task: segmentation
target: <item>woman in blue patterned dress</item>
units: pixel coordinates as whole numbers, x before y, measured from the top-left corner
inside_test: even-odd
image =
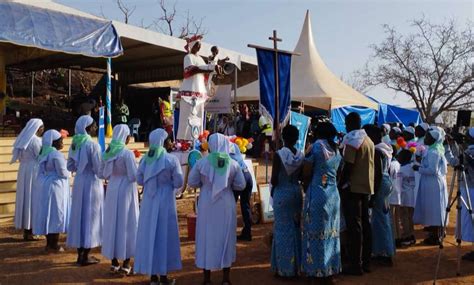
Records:
[[[388,168],[392,157],[393,148],[382,141],[382,131],[377,125],[365,125],[364,129],[375,145],[374,170],[374,188],[375,194],[371,197],[372,211],[371,221],[372,229],[372,255],[379,264],[389,266],[393,266],[392,258],[395,254],[395,245],[392,234],[391,219],[388,200],[392,190],[392,183],[390,177]]]
[[[300,223],[302,204],[302,192],[299,183],[299,178],[301,171],[301,167],[304,160],[304,155],[294,147],[297,141],[299,133],[295,126],[289,125],[283,129],[282,134],[285,146],[279,150],[274,157],[271,182],[272,186],[272,191],[274,215],[273,240],[271,258],[271,268],[278,277],[295,277],[299,272],[300,267],[301,243],[301,236]]]
[[[306,162],[313,164],[312,180],[306,193],[303,211],[303,230],[302,253],[302,271],[307,276],[320,278],[329,283],[333,282],[331,277],[341,272],[340,237],[339,238],[340,224],[340,198],[336,182],[337,170],[341,160],[341,156],[334,141],[337,132],[334,126],[329,122],[322,122],[317,125],[314,135],[317,139],[306,156]]]

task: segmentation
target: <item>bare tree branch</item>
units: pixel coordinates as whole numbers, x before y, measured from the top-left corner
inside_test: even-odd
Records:
[[[133,13],[135,12],[136,6],[130,7],[126,5],[121,1],[123,0],[116,0],[118,7],[121,11],[123,13],[124,19],[124,23],[128,24],[129,22],[129,20]]]
[[[365,86],[372,86],[381,85],[398,92],[404,93],[410,96],[425,121],[434,122],[437,117],[445,111],[451,110],[461,107],[471,109],[474,105],[474,84],[473,71],[469,62],[474,56],[474,48],[473,25],[470,21],[464,30],[459,30],[453,20],[444,24],[434,25],[423,18],[419,20],[414,20],[412,24],[416,31],[408,35],[399,35],[392,26],[384,25],[384,29],[387,36],[383,42],[372,47],[374,53],[364,69],[356,75],[362,78]]]

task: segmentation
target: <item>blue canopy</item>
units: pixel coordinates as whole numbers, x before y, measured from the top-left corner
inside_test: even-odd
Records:
[[[6,42],[22,46],[34,47],[46,50],[74,54],[78,54],[93,57],[115,57],[120,55],[124,52],[119,37],[111,22],[73,15],[36,7],[15,2],[4,1],[0,1],[0,10],[2,15],[0,18],[0,42]]]
[[[385,123],[389,123],[396,122],[401,123],[405,126],[407,126],[411,123],[415,123],[415,125],[421,124],[423,122],[420,115],[418,111],[414,110],[407,109],[388,104],[382,103],[371,97],[368,97],[379,104],[378,120],[377,122],[379,126]]]
[[[361,118],[362,126],[366,124],[374,124],[375,120],[376,111],[372,109],[363,107],[345,106],[347,107],[343,107],[331,110],[331,120],[334,125],[339,132],[346,132],[345,125],[345,118],[349,113],[354,112],[358,113]]]

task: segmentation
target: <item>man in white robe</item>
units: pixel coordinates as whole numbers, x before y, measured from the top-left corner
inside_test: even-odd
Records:
[[[180,99],[179,123],[178,128],[177,139],[182,140],[190,140],[197,139],[203,130],[204,105],[208,96],[207,84],[209,73],[213,72],[216,68],[215,63],[206,64],[203,59],[197,54],[201,46],[201,36],[195,36],[188,40],[187,46],[185,47],[188,52],[184,59],[184,77],[178,96]]]

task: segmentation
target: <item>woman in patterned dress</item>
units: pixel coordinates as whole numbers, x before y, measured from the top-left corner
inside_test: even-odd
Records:
[[[327,283],[331,284],[333,276],[341,272],[340,238],[339,234],[340,224],[340,199],[336,181],[337,171],[341,160],[341,156],[334,141],[337,132],[334,126],[328,122],[320,122],[315,129],[315,134],[316,140],[306,157],[306,162],[313,165],[312,179],[306,194],[303,212],[303,231],[302,254],[302,270],[307,276],[320,278]]]
[[[298,130],[295,126],[289,125],[283,129],[282,134],[285,146],[278,151],[274,158],[271,179],[274,214],[273,240],[271,258],[271,268],[277,276],[284,277],[294,277],[299,273],[301,256],[301,236],[300,223],[302,204],[302,192],[299,183],[299,178],[301,171],[301,167],[304,160],[304,154],[294,148],[298,138]]]

